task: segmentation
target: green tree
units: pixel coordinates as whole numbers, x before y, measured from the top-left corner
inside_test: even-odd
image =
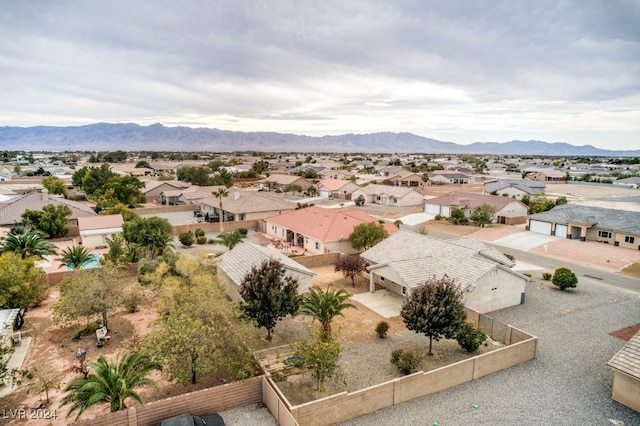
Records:
[[[127,243],[147,249],[151,258],[154,259],[162,255],[170,246],[172,239],[173,227],[167,219],[153,216],[147,218],[137,217],[123,225],[123,235]]]
[[[16,323],[17,328],[21,328],[23,324],[26,313],[30,307],[39,303],[45,298],[48,288],[45,275],[43,270],[35,265],[33,257],[22,258],[20,254],[10,251],[0,254],[0,309],[19,308],[18,317]]]
[[[348,255],[340,254],[336,262],[335,267],[335,271],[342,271],[345,278],[350,278],[352,282],[352,286],[355,287],[355,279],[358,275],[364,271],[366,266],[366,262],[358,255]]]
[[[134,176],[122,176],[124,177],[114,176],[109,179],[104,187],[100,192],[104,192],[109,190],[113,190],[113,195],[118,202],[127,205],[131,205],[140,202],[142,199],[142,193],[139,191],[144,187],[144,183]]]
[[[321,336],[325,339],[330,339],[332,330],[331,325],[332,320],[337,316],[343,316],[343,310],[356,307],[347,301],[352,295],[343,289],[328,289],[324,292],[321,288],[313,286],[303,297],[302,306],[299,312],[312,316],[313,319],[319,321],[321,325]]]
[[[11,252],[18,253],[22,259],[34,256],[37,260],[42,260],[46,256],[56,254],[56,247],[52,244],[46,241],[43,233],[37,230],[27,228],[22,229],[12,229],[8,235],[0,240],[0,253]]]
[[[578,279],[574,272],[567,268],[562,267],[555,270],[555,271],[551,280],[554,285],[558,287],[562,290],[569,288],[573,288],[577,287]]]
[[[456,339],[461,348],[465,350],[470,353],[477,351],[481,344],[485,341],[487,337],[485,333],[470,323],[465,321],[461,326],[456,335]]]
[[[60,204],[56,205],[52,204],[47,204],[39,211],[26,209],[22,216],[23,225],[37,229],[41,231],[50,237],[55,238],[63,237],[68,231],[68,219],[72,214],[71,208],[66,205]]]
[[[365,198],[361,193],[359,196],[355,198],[354,202],[356,206],[360,207],[364,205],[365,203]]]
[[[143,160],[141,160],[136,163],[135,168],[151,168],[151,165],[147,162],[149,161]]]
[[[229,195],[229,191],[225,188],[219,188],[218,190],[212,193],[213,196],[219,200],[219,213],[220,229],[220,233],[224,232],[223,231],[224,214],[223,209],[223,198],[227,197]]]
[[[327,338],[323,337],[321,331],[315,334],[310,343],[304,340],[299,343],[296,354],[304,358],[305,367],[311,371],[312,377],[316,379],[316,391],[319,392],[323,391],[326,380],[331,379],[339,379],[343,378],[343,372],[339,365],[342,348],[341,342],[336,338],[331,337]]]
[[[102,209],[99,213],[102,215],[108,215],[121,214],[125,223],[132,220],[139,216],[132,211],[132,210],[122,203],[119,203],[114,206]]]
[[[93,256],[90,250],[85,247],[72,245],[66,248],[61,251],[61,257],[58,259],[61,263],[59,267],[60,268],[68,266],[73,270],[82,269],[83,266],[93,260]]]
[[[528,206],[530,204],[531,200],[530,196],[527,194],[526,194],[522,196],[521,201],[524,204]]]
[[[189,231],[187,231],[179,234],[178,238],[180,242],[183,246],[188,247],[192,246],[194,242],[194,236],[193,232]]]
[[[47,189],[50,194],[61,195],[66,195],[67,191],[66,185],[63,180],[56,176],[47,176],[42,179],[42,183],[43,187]]]
[[[97,191],[105,188],[110,179],[118,176],[111,171],[109,165],[104,163],[99,167],[88,168],[85,172],[82,173],[81,187],[84,192],[89,196],[93,195]]]
[[[245,237],[240,231],[234,230],[233,232],[220,234],[218,237],[218,242],[224,246],[231,250],[238,244],[242,242]]]
[[[490,204],[484,203],[474,208],[470,216],[470,220],[476,224],[481,226],[492,223],[495,212],[495,210]]]
[[[106,403],[110,404],[110,411],[115,412],[126,408],[126,400],[130,398],[143,405],[143,400],[137,390],[144,387],[152,386],[158,388],[158,384],[147,376],[154,370],[162,371],[162,366],[158,363],[153,361],[147,353],[132,349],[117,356],[116,360],[108,361],[101,354],[95,363],[89,365],[95,371],[84,377],[77,378],[68,384],[64,391],[66,394],[61,401],[61,406],[72,404],[67,416],[78,410],[76,421],[85,410],[98,404]]]
[[[136,248],[129,246],[122,235],[123,234],[115,234],[105,240],[110,250],[102,256],[101,263],[107,265],[111,265],[117,267],[122,267],[128,263],[133,262],[136,258]]]
[[[349,237],[352,247],[356,250],[367,250],[388,237],[389,235],[383,225],[375,222],[367,222],[355,226],[353,231]]]
[[[469,221],[466,217],[464,212],[461,208],[453,207],[455,208],[451,209],[450,216],[448,219],[449,222],[454,224],[457,225],[467,225]]]
[[[443,337],[450,339],[455,337],[459,329],[466,319],[464,309],[462,292],[454,280],[445,275],[440,278],[434,276],[426,281],[423,285],[412,291],[410,295],[401,307],[401,315],[408,329],[412,330],[417,333],[421,333],[429,338],[429,348],[428,355],[433,355],[432,348],[432,340],[438,341]]]
[[[100,316],[104,327],[108,327],[108,315],[121,305],[125,294],[125,287],[119,269],[105,267],[80,270],[59,285],[60,295],[53,307],[53,322],[66,324],[82,318],[89,320],[93,317]]]
[[[254,321],[258,328],[265,327],[267,331],[267,340],[271,340],[277,322],[288,315],[295,315],[298,311],[301,299],[298,295],[298,280],[290,276],[285,276],[285,269],[281,262],[274,259],[262,262],[261,267],[253,266],[250,272],[245,276],[239,291],[243,300],[240,304],[240,309],[244,315]]]

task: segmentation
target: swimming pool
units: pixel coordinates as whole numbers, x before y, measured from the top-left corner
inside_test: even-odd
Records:
[[[91,253],[90,256],[90,260],[89,260],[82,265],[80,269],[87,269],[94,268],[100,266],[100,255],[95,253]],[[73,270],[73,267],[69,264],[67,264],[66,267],[67,270]]]

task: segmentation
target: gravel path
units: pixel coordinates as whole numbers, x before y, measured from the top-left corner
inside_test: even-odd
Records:
[[[527,284],[527,304],[491,313],[494,318],[531,332],[539,337],[539,354],[536,360],[494,374],[473,382],[433,395],[415,400],[346,422],[344,426],[375,425],[430,425],[436,422],[440,425],[538,425],[542,424],[565,425],[640,425],[640,414],[611,400],[613,373],[605,364],[626,342],[613,337],[609,333],[640,322],[640,298],[637,293],[629,293],[600,284],[580,285],[572,291],[560,292],[547,283],[533,282]]]

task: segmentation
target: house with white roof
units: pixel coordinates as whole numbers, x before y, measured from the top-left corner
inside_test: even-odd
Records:
[[[360,196],[364,197],[365,203],[389,206],[407,207],[414,206],[422,206],[423,202],[423,195],[414,189],[407,187],[394,186],[374,184],[370,184],[362,187],[352,193],[352,199],[356,199]]]
[[[103,248],[108,245],[107,239],[113,237],[113,235],[122,233],[124,220],[121,214],[114,214],[110,215],[101,215],[86,217],[82,217],[78,218],[78,228],[82,245],[88,249]]]
[[[448,240],[441,240],[406,230],[400,230],[368,250],[362,253],[361,257],[369,264],[370,291],[374,292],[377,286],[407,297],[417,288],[433,277],[441,277],[445,275],[455,280],[463,292],[465,306],[482,313],[493,311],[524,303],[527,278],[521,274],[510,269],[515,264],[498,250],[472,238],[460,238]]]
[[[237,245],[231,250],[220,256],[217,265],[217,275],[225,288],[228,296],[234,301],[242,301],[239,290],[245,277],[251,272],[254,267],[259,268],[263,262],[267,262],[271,260],[278,260],[283,266],[285,271],[284,275],[298,280],[298,293],[303,294],[311,287],[313,278],[316,274],[314,272],[277,251],[248,242],[244,242]]]

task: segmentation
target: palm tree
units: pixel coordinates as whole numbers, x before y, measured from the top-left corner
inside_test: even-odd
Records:
[[[73,245],[61,251],[61,257],[56,260],[62,262],[59,267],[60,268],[67,266],[74,270],[81,269],[83,265],[93,260],[94,256],[86,247],[81,246],[77,246]]]
[[[14,252],[19,254],[24,259],[33,256],[41,260],[46,256],[56,254],[56,247],[45,240],[44,234],[37,230],[26,228],[22,230],[12,230],[0,243],[0,253],[9,252]]]
[[[221,234],[217,237],[219,242],[230,250],[232,250],[237,244],[241,243],[244,237],[242,233],[237,230],[233,231],[234,232]]]
[[[172,242],[172,236],[164,233],[158,230],[148,233],[146,244],[150,251],[150,255],[151,259],[155,259],[163,254],[168,247],[172,247],[171,240]]]
[[[309,291],[304,297],[301,312],[312,316],[314,320],[318,320],[321,324],[321,331],[324,339],[328,339],[331,335],[331,323],[334,317],[339,315],[344,316],[342,311],[349,308],[355,308],[355,306],[347,301],[352,294],[343,289],[337,289],[333,290],[329,288],[325,291],[318,287],[314,286]]]
[[[111,413],[127,408],[125,402],[129,397],[143,405],[143,400],[137,392],[136,388],[148,386],[158,387],[157,383],[147,377],[153,370],[162,371],[162,366],[153,360],[146,352],[130,349],[109,363],[101,354],[96,361],[89,366],[96,372],[74,379],[65,389],[66,394],[61,401],[61,405],[72,404],[68,414],[78,410],[76,421],[85,410],[97,404],[104,403],[109,403]]]
[[[211,194],[215,197],[219,199],[219,206],[220,228],[220,233],[224,232],[223,231],[223,228],[224,216],[222,208],[222,199],[228,196],[229,195],[229,191],[225,188],[220,188],[216,191]]]

